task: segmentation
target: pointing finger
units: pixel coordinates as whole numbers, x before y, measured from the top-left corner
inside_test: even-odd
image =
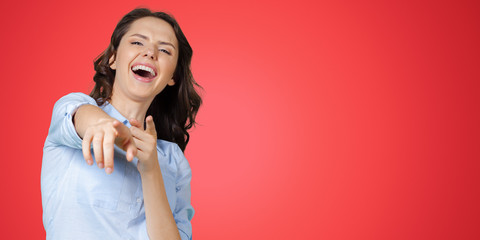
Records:
[[[109,174],[113,172],[114,162],[114,147],[115,133],[112,131],[107,131],[104,136],[103,144],[104,158],[105,170],[107,174]]]
[[[90,149],[91,143],[93,136],[89,131],[87,131],[84,136],[83,140],[82,141],[82,150],[84,158],[87,162],[88,165],[92,165],[93,163],[93,162]]]
[[[151,115],[146,118],[146,132],[156,137],[157,134],[156,133],[155,125],[153,119],[153,118]]]
[[[99,168],[104,168],[103,151],[103,133],[97,133],[93,138],[92,145],[93,143],[93,148],[96,162]]]

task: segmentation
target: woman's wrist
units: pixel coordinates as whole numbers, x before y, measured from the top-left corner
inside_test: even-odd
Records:
[[[146,179],[144,180],[154,179],[159,177],[161,178],[162,177],[161,170],[157,160],[156,164],[153,164],[153,166],[143,166],[145,165],[139,162],[138,169],[139,172],[143,181],[144,177]]]
[[[79,107],[75,112],[73,116],[73,123],[78,135],[83,139],[86,129],[91,126],[105,121],[114,121],[115,119],[111,117],[98,107],[92,105],[86,104]]]

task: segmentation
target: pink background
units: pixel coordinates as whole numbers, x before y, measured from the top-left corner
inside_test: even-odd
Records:
[[[93,85],[93,59],[107,47],[111,33],[122,16],[135,7],[144,6],[173,13],[194,49],[192,66],[195,78],[204,88],[204,104],[198,115],[199,126],[193,132],[186,154],[193,170],[192,201],[196,211],[193,221],[194,239],[480,239],[480,139],[480,60],[480,7],[478,1],[277,1],[247,0],[235,2],[225,1],[86,1],[2,1],[1,28],[2,119],[1,224],[2,239],[41,239],[45,237],[42,221],[40,174],[43,143],[47,134],[53,105],[58,98],[70,92],[89,93]]]

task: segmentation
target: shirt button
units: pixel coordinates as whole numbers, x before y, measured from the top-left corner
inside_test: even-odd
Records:
[[[136,199],[137,203],[141,203],[142,201],[142,199],[140,198],[138,198]]]

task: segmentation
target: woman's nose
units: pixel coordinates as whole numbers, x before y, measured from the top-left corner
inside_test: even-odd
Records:
[[[144,53],[145,58],[146,57],[150,57],[151,59],[156,60],[156,56],[157,54],[154,48],[152,47],[147,47]]]

